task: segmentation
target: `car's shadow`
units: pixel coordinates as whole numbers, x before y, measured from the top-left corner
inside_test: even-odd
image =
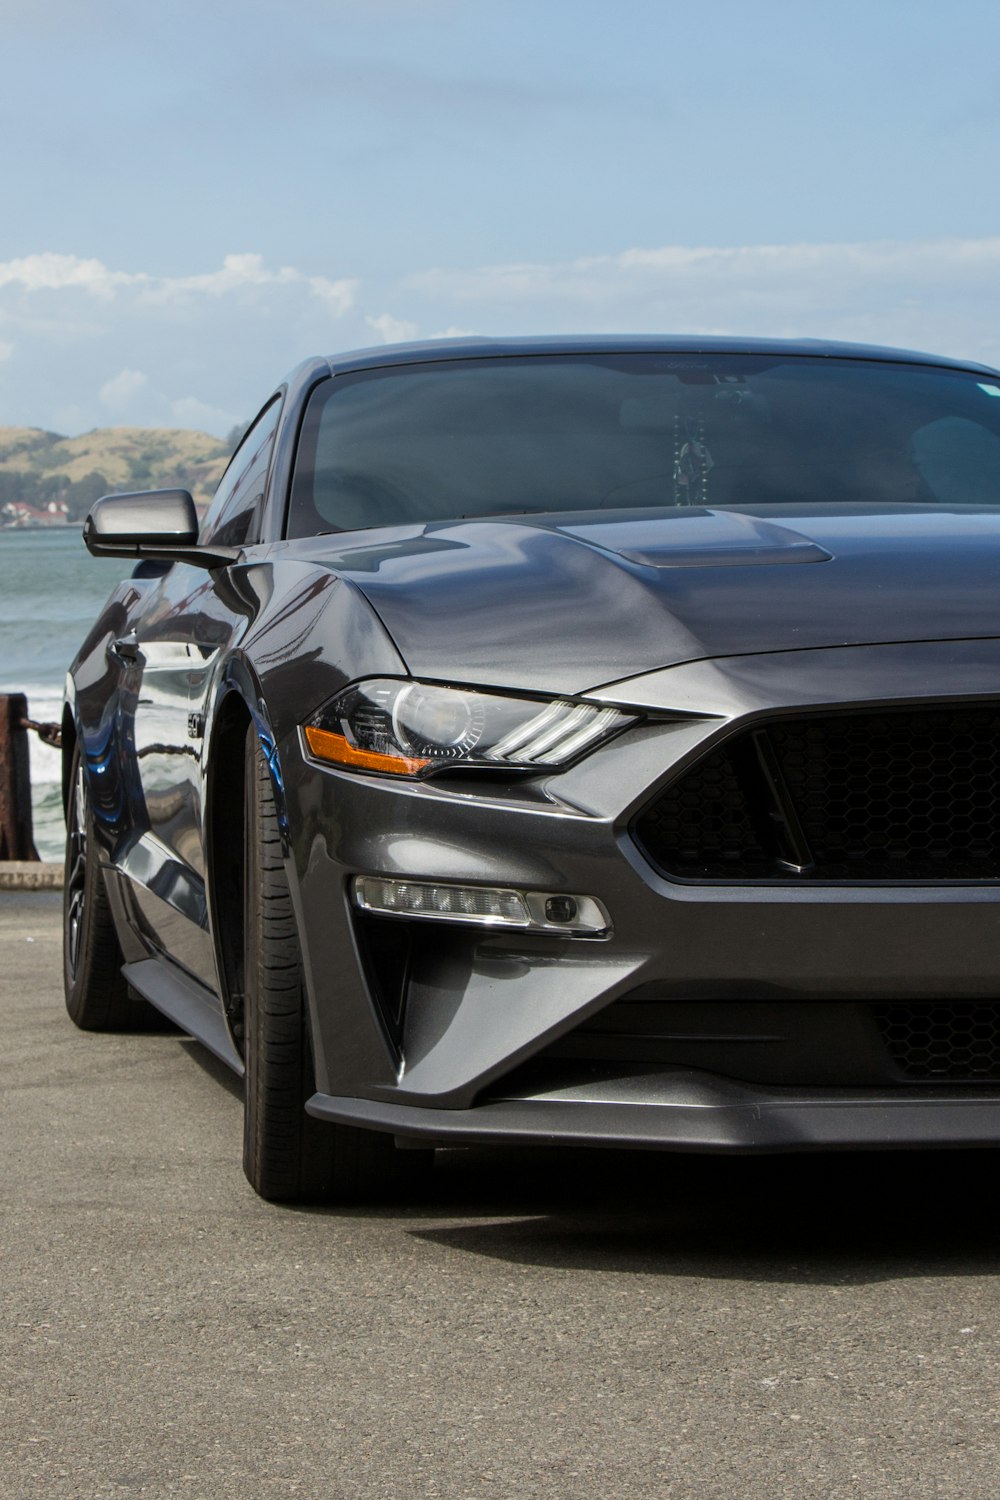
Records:
[[[220,1084],[234,1099],[243,1100],[243,1078],[238,1076],[194,1038],[183,1034],[180,1038],[180,1045],[187,1054],[207,1075]]]
[[[457,1251],[516,1263],[581,1271],[634,1272],[775,1282],[857,1285],[893,1278],[996,1274],[1000,1220],[995,1196],[1000,1164],[995,1152],[843,1154],[748,1158],[542,1150],[531,1152],[441,1152],[431,1197],[420,1208],[458,1223],[411,1225],[410,1234]]]
[[[621,1272],[847,1286],[900,1278],[998,1274],[1000,1259],[1000,1153],[994,1151],[845,1153],[747,1157],[547,1148],[440,1150],[428,1184],[409,1205],[337,1207],[304,1206],[286,1211],[346,1218],[378,1218],[415,1237],[457,1252],[525,1265],[599,1272]],[[242,1081],[192,1040],[185,1049],[235,1100],[242,1096]]]

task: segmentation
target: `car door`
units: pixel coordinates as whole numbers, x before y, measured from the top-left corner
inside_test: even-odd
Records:
[[[216,983],[213,946],[209,932],[203,827],[204,727],[208,703],[228,651],[245,628],[248,617],[228,579],[228,568],[211,572],[178,562],[169,568],[134,619],[126,651],[135,650],[130,675],[139,674],[134,696],[134,784],[140,789],[142,807],[133,821],[137,835],[118,864],[131,889],[136,917],[147,938],[209,986]],[[257,542],[269,467],[280,411],[277,398],[264,409],[247,433],[221,481],[201,528],[200,543],[242,547]]]

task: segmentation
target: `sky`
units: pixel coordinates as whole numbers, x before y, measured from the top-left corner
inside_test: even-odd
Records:
[[[470,333],[702,332],[841,338],[914,347],[1000,365],[1000,6],[983,0],[711,0],[296,0],[284,7],[252,0],[177,0],[155,8],[107,0],[0,0],[0,422],[73,434],[106,425],[196,427],[221,435],[253,414],[285,373],[303,357],[403,339]]]

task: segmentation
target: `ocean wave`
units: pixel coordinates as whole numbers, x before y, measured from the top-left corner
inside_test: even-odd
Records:
[[[65,845],[65,825],[60,787],[54,786],[32,786],[33,833],[36,849],[43,860],[61,860]]]
[[[44,744],[35,736],[31,736],[29,755],[31,779],[33,787],[55,784],[61,785],[62,769],[61,751],[53,747]]]

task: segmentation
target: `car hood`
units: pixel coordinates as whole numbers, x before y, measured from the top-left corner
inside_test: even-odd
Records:
[[[1000,512],[918,506],[834,505],[823,507],[766,506],[749,511],[694,509],[483,519],[328,536],[290,544],[299,554],[330,567],[361,590],[377,612],[414,676],[541,692],[577,693],[636,674],[707,657],[836,646],[1000,636]]]

